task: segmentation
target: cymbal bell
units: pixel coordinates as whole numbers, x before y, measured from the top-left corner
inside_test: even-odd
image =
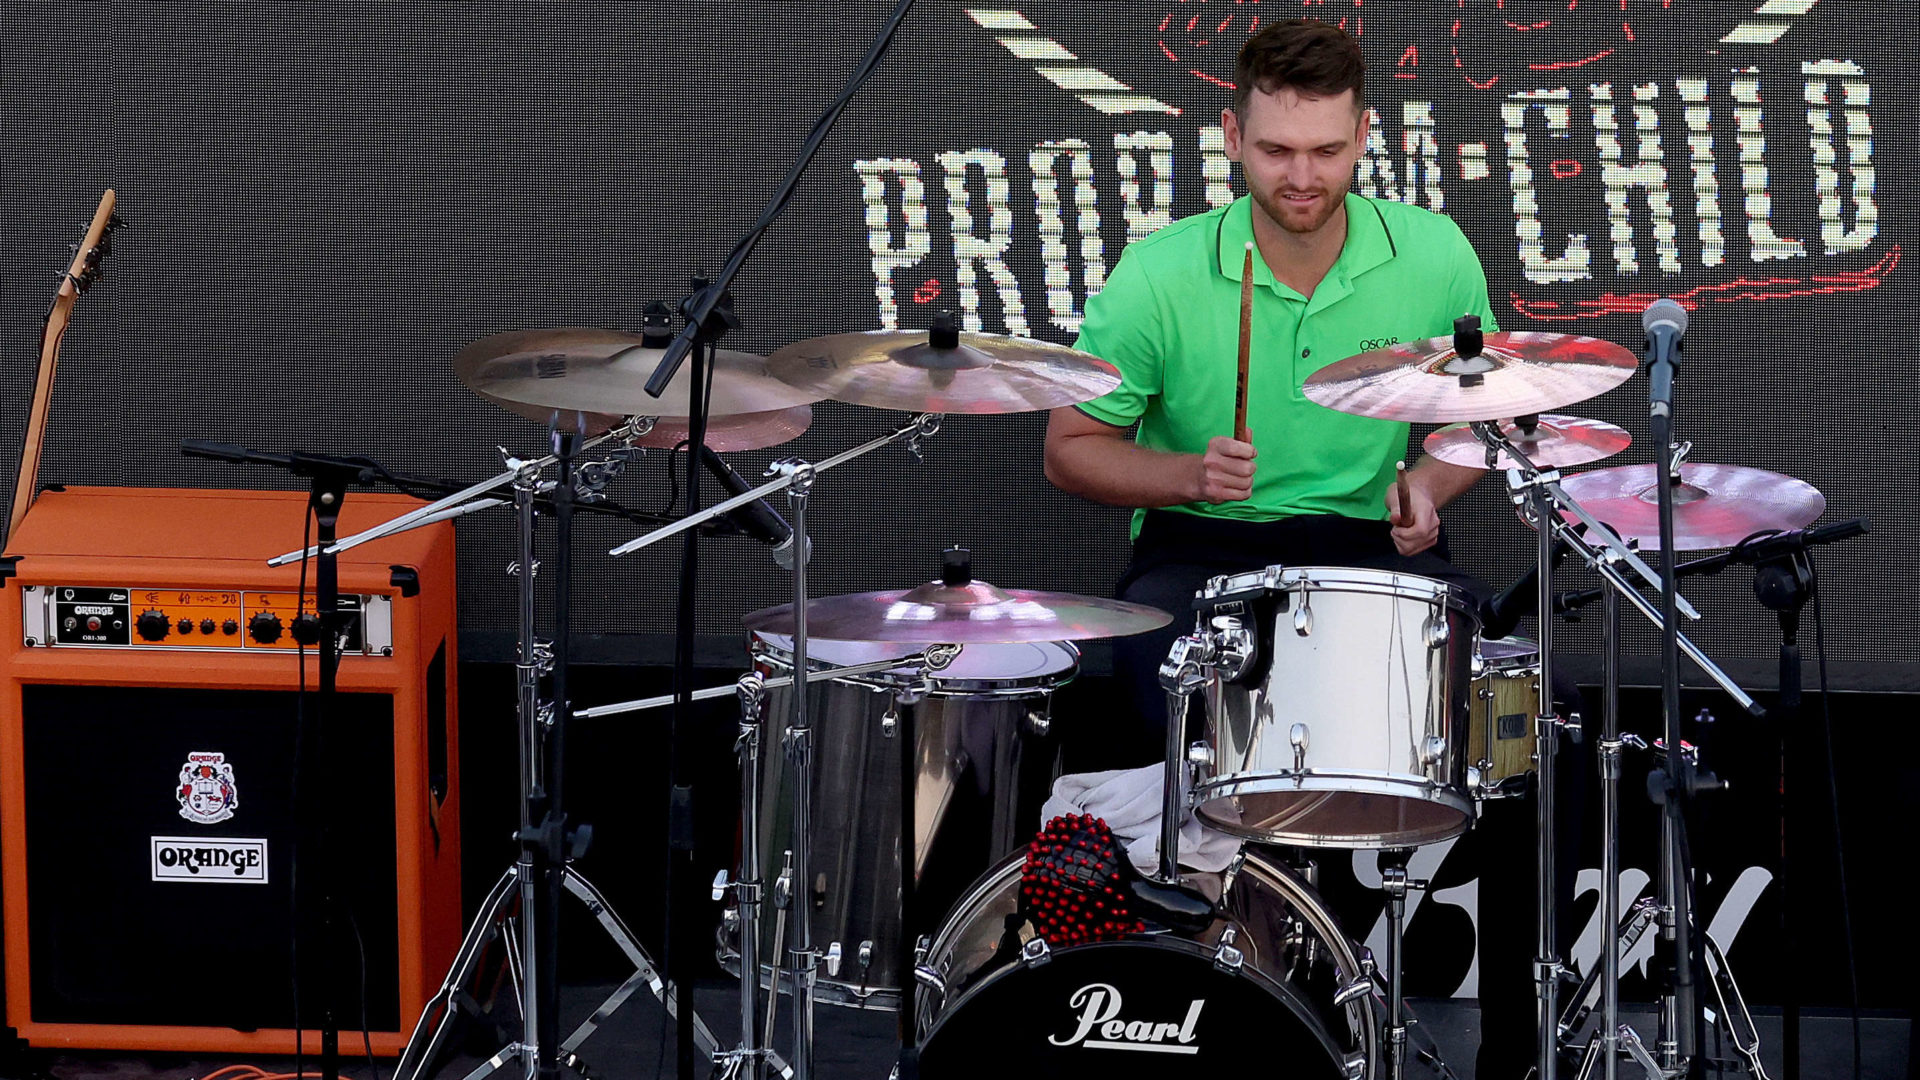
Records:
[[[982,644],[1077,640],[1133,635],[1168,625],[1174,616],[1153,607],[1067,593],[1001,589],[977,580],[956,585],[934,580],[917,588],[827,597],[812,601],[807,606],[808,635],[831,640],[880,642]],[[746,630],[792,635],[795,628],[792,603],[755,611],[745,618]]]
[[[932,330],[885,330],[827,335],[790,344],[769,355],[768,368],[775,378],[819,398],[900,411],[966,414],[996,414],[1049,409],[1099,398],[1121,384],[1116,367],[1086,353],[1043,341],[936,327]]]
[[[647,394],[643,388],[666,350],[649,345],[640,333],[594,328],[555,328],[501,333],[470,343],[454,356],[454,372],[469,388],[493,400],[596,417],[636,415],[689,416],[689,388],[694,364],[684,363],[658,399]],[[720,416],[773,411],[811,403],[821,397],[769,376],[765,360],[750,354],[720,350],[714,365],[709,415]]]
[[[1674,495],[1674,547],[1676,551],[1727,549],[1760,531],[1803,529],[1819,518],[1826,508],[1826,498],[1809,483],[1781,474],[1749,467],[1683,462]],[[1563,479],[1560,486],[1591,514],[1628,540],[1637,540],[1644,550],[1660,549],[1656,464],[1648,463],[1592,471]]]
[[[1567,415],[1539,415],[1532,431],[1525,431],[1514,420],[1500,420],[1497,427],[1502,435],[1537,466],[1544,468],[1571,467],[1605,459],[1629,447],[1632,437],[1622,428],[1600,421]],[[1464,422],[1440,428],[1426,435],[1422,446],[1428,455],[1462,467],[1488,469],[1487,448]],[[1505,469],[1517,467],[1519,463],[1503,450],[1499,452],[1492,468]]]
[[[1468,358],[1458,355],[1452,335],[1399,344],[1341,359],[1308,377],[1302,391],[1307,398],[1337,411],[1389,420],[1426,423],[1496,420],[1546,412],[1597,396],[1632,377],[1638,365],[1633,353],[1618,345],[1591,337],[1529,331],[1485,333],[1483,353]]]

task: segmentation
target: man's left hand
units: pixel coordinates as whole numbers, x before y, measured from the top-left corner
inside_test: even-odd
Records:
[[[1385,499],[1389,520],[1395,523],[1391,535],[1398,552],[1403,555],[1410,556],[1429,549],[1437,543],[1440,525],[1435,503],[1423,484],[1414,479],[1408,484],[1411,520],[1410,524],[1400,524],[1403,512],[1398,484],[1391,484],[1386,488]]]

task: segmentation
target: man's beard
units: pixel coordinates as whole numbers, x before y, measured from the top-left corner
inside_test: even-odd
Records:
[[[1252,194],[1254,199],[1271,220],[1285,231],[1298,235],[1311,234],[1326,226],[1334,215],[1343,204],[1343,200],[1322,195],[1318,210],[1310,219],[1301,217],[1299,208],[1287,203],[1278,191],[1268,192],[1255,190]]]

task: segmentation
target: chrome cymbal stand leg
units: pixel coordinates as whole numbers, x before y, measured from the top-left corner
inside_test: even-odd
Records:
[[[724,874],[716,884],[716,900],[729,888],[734,894],[740,964],[740,1042],[737,1048],[721,1055],[730,1077],[759,1080],[762,1047],[758,1005],[760,949],[759,945],[762,874],[760,843],[761,804],[760,755],[765,693],[763,676],[755,672],[743,676],[735,683],[741,712],[735,747],[740,769],[741,854],[736,878],[728,883]],[[779,978],[775,977],[772,989],[777,998]]]
[[[803,688],[792,695],[792,712],[785,743],[792,775],[792,826],[791,847],[793,882],[791,945],[794,1050],[791,1064],[795,1080],[812,1080],[814,1037],[814,995],[818,961],[813,946],[811,920],[811,826],[814,771],[811,722],[807,712],[807,694]],[[787,488],[797,553],[808,551],[807,505],[814,474],[813,466],[800,460],[777,461],[773,468],[789,479]],[[797,677],[808,671],[806,557],[793,559],[795,633],[793,638],[792,665]],[[749,978],[750,966],[758,962],[742,955],[743,979]]]
[[[1604,630],[1603,729],[1598,748],[1602,800],[1601,925],[1610,932],[1620,925],[1619,878],[1619,787],[1622,746],[1618,723],[1619,643],[1619,597],[1609,589],[1604,598]],[[1604,1080],[1618,1080],[1620,954],[1611,939],[1603,941],[1601,950],[1602,966],[1603,1020],[1598,1040],[1601,1044]]]
[[[1423,880],[1410,880],[1407,873],[1407,864],[1412,852],[1410,848],[1383,849],[1378,856],[1382,885],[1387,897],[1388,938],[1387,943],[1387,995],[1385,1029],[1387,1048],[1387,1080],[1403,1080],[1407,1058],[1408,1034],[1403,985],[1403,936],[1407,894],[1410,889],[1425,889],[1429,883]]]
[[[1539,651],[1539,711],[1536,723],[1537,917],[1537,947],[1535,965],[1537,990],[1536,1075],[1539,1080],[1555,1080],[1558,1071],[1557,994],[1565,970],[1559,952],[1556,876],[1557,818],[1557,753],[1562,724],[1553,702],[1552,587],[1554,531],[1548,524],[1557,511],[1546,488],[1537,482],[1530,490],[1537,527],[1537,632]]]

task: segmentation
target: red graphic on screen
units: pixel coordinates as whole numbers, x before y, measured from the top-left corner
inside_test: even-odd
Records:
[[[1537,321],[1571,321],[1617,314],[1640,314],[1651,302],[1665,295],[1692,312],[1709,303],[1756,301],[1831,295],[1869,290],[1882,284],[1899,264],[1902,249],[1896,244],[1878,261],[1866,269],[1796,277],[1779,275],[1757,278],[1739,278],[1729,282],[1710,284],[1679,292],[1606,293],[1594,298],[1566,302],[1526,298],[1517,292],[1509,295],[1515,310]]]
[[[929,278],[914,290],[911,299],[914,304],[925,304],[930,303],[939,297],[942,291],[940,281],[936,278]]]
[[[1396,10],[1390,25],[1376,20],[1369,38],[1365,0],[1190,0],[1157,16],[1152,32],[1159,54],[1208,84],[1231,88],[1234,60],[1242,43],[1264,25],[1280,19],[1308,17],[1337,25],[1361,41],[1374,64],[1393,56],[1391,76],[1402,80],[1420,77],[1423,63],[1481,89],[1492,89],[1510,75],[1571,71],[1618,59],[1638,45],[1652,42],[1671,47],[1673,0],[1454,0],[1451,9],[1433,3],[1434,24],[1408,32],[1408,11]],[[1395,40],[1380,40],[1383,33],[1392,34]]]

